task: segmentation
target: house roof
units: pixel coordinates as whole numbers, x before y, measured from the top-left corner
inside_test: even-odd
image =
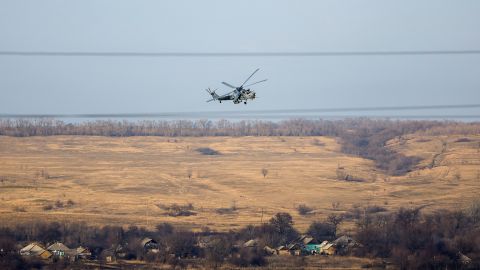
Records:
[[[144,246],[148,243],[151,242],[156,243],[156,241],[150,238],[144,238],[141,242],[142,246]]]
[[[460,252],[458,252],[459,261],[463,264],[469,264],[473,261],[470,258]]]
[[[326,241],[324,241],[320,244],[320,248],[321,248],[327,245],[329,242],[325,240]]]
[[[242,245],[245,247],[253,247],[257,245],[257,241],[253,239],[249,240]]]
[[[40,254],[39,255],[40,257],[44,259],[48,259],[53,256],[53,254],[47,250],[45,250]]]
[[[301,249],[301,246],[297,243],[292,243],[288,245],[287,244],[287,249],[290,250],[296,250]]]
[[[310,244],[314,244],[318,243],[315,239],[315,238],[309,235],[302,235],[293,241],[291,242],[293,243],[297,243],[305,245]]]
[[[46,249],[44,247],[37,243],[33,242],[24,247],[20,250],[20,253],[29,253],[32,255],[39,255],[43,253]]]
[[[70,251],[70,247],[69,249],[67,246],[60,242],[57,242],[53,244],[48,247],[47,246],[47,250],[52,251],[62,251],[66,252]]]
[[[330,243],[326,244],[326,245],[322,247],[322,249],[327,250],[331,248],[332,247],[334,247],[334,244],[333,243]]]
[[[37,243],[34,242],[29,244],[20,250],[20,253],[24,255],[37,256],[42,257],[40,258],[46,259],[50,258],[52,255],[53,254],[44,248],[44,247]]]

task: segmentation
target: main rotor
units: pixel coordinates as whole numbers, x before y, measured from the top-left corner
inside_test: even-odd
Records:
[[[262,80],[246,85],[245,84],[252,78],[255,73],[259,71],[259,68],[257,68],[241,85],[237,87],[230,84],[226,82],[223,82],[221,83],[229,87],[238,91],[242,91],[243,90],[247,87],[249,87],[256,84],[267,81],[267,79]]]

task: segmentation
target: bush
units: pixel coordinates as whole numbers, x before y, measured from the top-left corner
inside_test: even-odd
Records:
[[[234,265],[240,267],[259,266],[263,266],[267,265],[267,261],[265,259],[263,250],[261,250],[257,248],[251,249],[253,248],[246,248],[241,250],[240,251],[240,252],[232,257],[229,261]]]
[[[232,207],[227,207],[229,208],[218,208],[214,211],[218,214],[222,214],[220,215],[227,214],[235,214],[237,209]]]
[[[160,208],[167,211],[167,215],[175,217],[182,216],[189,216],[196,215],[196,212],[193,212],[194,208],[193,203],[189,203],[184,205],[173,204],[169,206],[166,206],[161,204],[157,205]]]
[[[202,148],[197,148],[196,151],[204,155],[218,155],[221,153],[211,148],[205,147]]]
[[[313,210],[313,208],[309,207],[305,204],[300,204],[297,208],[299,214],[302,215],[306,215],[311,214],[311,213]]]
[[[13,210],[16,212],[26,212],[26,211],[25,207],[15,206]]]
[[[313,237],[318,241],[330,240],[334,240],[334,239],[336,235],[335,227],[333,224],[324,222],[312,222],[307,231],[307,234],[312,236]]]
[[[55,206],[58,208],[63,208],[64,207],[64,203],[59,200],[58,199],[55,203]]]
[[[472,142],[472,140],[468,138],[460,138],[455,141],[456,142],[460,142],[458,143],[467,142]]]

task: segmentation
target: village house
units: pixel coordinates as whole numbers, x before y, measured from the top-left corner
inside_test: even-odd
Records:
[[[253,239],[246,241],[243,245],[243,247],[248,248],[253,248],[257,246],[258,246],[258,241],[254,239]]]
[[[265,253],[269,255],[276,255],[277,253],[278,252],[274,249],[266,245],[264,248]]]
[[[104,261],[108,263],[116,261],[116,255],[115,248],[110,248],[108,249],[104,249],[100,254],[99,258]]]
[[[280,245],[282,246],[277,247],[276,250],[278,255],[280,256],[291,255],[290,252],[286,246]]]
[[[92,255],[91,251],[87,248],[80,246],[74,251],[76,251],[75,254],[76,259],[90,259]]]
[[[24,247],[20,250],[20,255],[25,256],[38,257],[42,259],[50,259],[53,255],[52,253],[39,244],[34,242]]]
[[[75,250],[73,250],[67,247],[67,246],[60,242],[55,242],[55,243],[47,247],[47,250],[51,252],[54,256],[59,258],[68,257],[74,257]]]
[[[303,246],[301,244],[297,243],[292,243],[288,245],[287,245],[286,249],[287,248],[290,254],[290,255],[299,256],[302,254]]]
[[[336,246],[332,243],[327,243],[321,247],[321,249],[320,254],[325,255],[335,255],[337,251]]]
[[[142,246],[145,252],[151,252],[155,253],[159,252],[159,247],[158,243],[154,240],[150,238],[144,238],[141,242],[141,246]]]

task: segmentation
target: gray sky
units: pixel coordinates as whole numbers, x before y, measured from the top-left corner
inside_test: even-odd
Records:
[[[480,99],[480,55],[445,55],[441,56],[405,56],[283,57],[149,58],[51,57],[0,56],[0,113],[118,113],[282,109],[479,103]],[[1,0],[0,5],[0,51],[94,51],[173,52],[342,51],[444,50],[480,49],[480,1],[475,0],[343,1],[336,0],[322,1],[265,0],[261,1],[199,1],[195,0],[155,1],[89,0],[75,1]],[[254,87],[259,98],[246,106],[229,103],[204,103],[209,97],[204,88],[219,88],[219,93],[229,91],[219,82],[224,81],[239,85],[256,67],[261,68],[254,79],[269,78],[268,82]],[[480,110],[468,110],[477,114]]]

